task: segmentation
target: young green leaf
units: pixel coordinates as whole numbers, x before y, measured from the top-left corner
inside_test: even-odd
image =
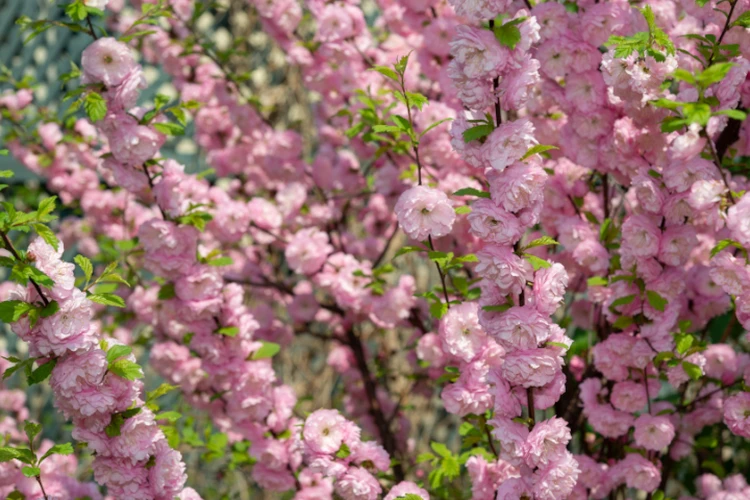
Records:
[[[107,106],[106,102],[102,96],[95,92],[89,92],[85,98],[83,106],[86,113],[91,121],[95,122],[99,121],[105,117],[107,113]]]
[[[92,294],[88,296],[88,299],[92,301],[103,305],[124,308],[126,304],[123,299],[119,296],[111,293],[99,293],[97,294]]]
[[[555,150],[560,148],[550,145],[545,145],[539,144],[532,147],[522,156],[521,160],[527,159],[535,154],[540,154],[550,150]]]
[[[468,188],[463,188],[453,193],[456,196],[477,196],[475,197],[490,199],[490,193],[473,188],[467,187]]]
[[[476,140],[479,140],[484,138],[491,134],[494,130],[494,126],[490,124],[482,124],[466,129],[463,133],[463,138],[466,143]]]
[[[657,292],[652,290],[646,290],[646,294],[649,305],[658,311],[664,312],[665,308],[668,303],[666,299]]]
[[[548,268],[552,266],[548,261],[537,256],[532,254],[524,253],[523,257],[531,263],[535,271],[536,271],[542,268]]]
[[[113,373],[121,377],[132,381],[143,377],[143,371],[139,365],[127,359],[117,359],[109,364],[109,370]]]
[[[108,349],[106,356],[107,363],[110,363],[120,358],[130,355],[132,352],[132,347],[124,345],[115,345]]]
[[[270,358],[274,356],[281,350],[281,346],[278,344],[270,342],[261,341],[262,345],[251,357],[252,360],[257,360]]]

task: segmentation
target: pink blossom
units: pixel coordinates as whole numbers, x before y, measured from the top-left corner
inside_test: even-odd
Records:
[[[408,481],[402,481],[393,487],[385,497],[384,500],[396,500],[397,498],[405,496],[409,494],[415,495],[419,497],[423,500],[429,500],[430,498],[429,493],[412,482]]]
[[[507,0],[448,0],[458,15],[463,16],[473,21],[479,21],[487,19],[492,19],[500,13],[505,12],[510,5],[511,2]]]
[[[647,403],[647,397],[645,388],[643,383],[629,380],[615,383],[613,387],[610,400],[615,408],[622,411],[630,413],[634,413],[644,408]]]
[[[732,433],[746,438],[750,438],[750,393],[746,392],[741,392],[728,398],[724,403],[723,415],[724,421]]]
[[[746,247],[750,247],[750,194],[744,194],[739,201],[728,209],[727,214],[727,226],[731,232],[734,239]]]
[[[623,224],[622,229],[623,243],[634,256],[642,258],[651,257],[657,255],[659,248],[661,233],[658,228],[648,217],[641,215],[634,215],[627,218]]]
[[[359,467],[350,467],[344,475],[336,482],[335,487],[336,493],[341,496],[344,500],[376,500],[382,491],[380,484],[371,474],[364,469]]]
[[[543,314],[550,315],[556,311],[564,297],[565,291],[568,284],[568,275],[563,265],[555,262],[551,267],[538,270],[535,275],[534,280],[533,292],[534,296],[534,307]]]
[[[534,127],[531,121],[527,119],[520,119],[515,121],[502,123],[488,136],[483,146],[484,165],[497,171],[501,172],[518,160],[533,146],[538,143],[534,136]]]
[[[398,218],[399,225],[410,238],[419,241],[425,240],[430,236],[438,238],[450,233],[455,219],[455,212],[446,194],[442,191],[421,186],[416,186],[402,193],[394,209]]]
[[[456,306],[451,307],[443,318],[440,325],[440,334],[444,352],[468,362],[475,358],[481,351],[486,342],[487,337],[478,320],[476,302],[467,302]]]
[[[490,193],[493,201],[501,207],[510,212],[515,213],[528,208],[542,200],[544,183],[547,179],[547,175],[539,165],[533,162],[526,164],[517,161],[501,174],[494,172],[488,173],[488,179],[490,183]]]
[[[325,262],[328,255],[333,251],[333,247],[329,244],[328,235],[316,228],[306,228],[298,231],[291,239],[285,251],[285,256],[290,266],[295,272],[303,274],[311,275],[317,272]]]
[[[550,349],[540,348],[542,349],[528,349],[515,351],[506,355],[505,360],[502,366],[502,373],[511,384],[528,388],[531,387],[541,387],[553,380],[557,371],[561,369],[561,362],[560,358],[553,354]]]
[[[666,416],[652,416],[644,414],[639,417],[635,422],[635,428],[634,437],[637,445],[648,450],[659,451],[668,446],[674,438],[675,434],[674,426]]]
[[[519,293],[525,286],[526,282],[532,280],[533,268],[528,261],[519,257],[513,253],[512,249],[506,246],[488,245],[476,254],[479,261],[475,269],[476,273],[495,284],[503,295],[511,293]]]
[[[661,472],[655,465],[639,454],[631,453],[613,467],[612,474],[621,479],[630,488],[634,488],[648,492],[651,492],[658,488],[661,478]]]
[[[517,306],[511,308],[489,321],[483,321],[489,333],[500,345],[509,349],[528,349],[537,347],[548,339],[551,331],[550,325],[545,316],[534,308],[530,306]]]
[[[198,231],[190,226],[177,226],[172,222],[155,219],[151,219],[141,226],[138,231],[139,238],[144,247],[146,254],[146,267],[156,274],[167,277],[178,276],[185,273],[194,263],[197,250],[197,243]]]
[[[520,239],[522,232],[522,228],[517,217],[498,206],[491,200],[485,199],[481,199],[472,204],[472,210],[467,219],[471,226],[471,230],[473,234],[484,241],[491,242],[503,245],[511,245]]]
[[[310,415],[306,420],[303,430],[303,438],[305,446],[313,453],[331,454],[335,454],[339,449],[344,440],[346,433],[346,419],[335,410],[317,410]]]
[[[456,34],[450,44],[451,48],[451,57],[461,65],[462,73],[471,79],[495,77],[503,70],[509,56],[507,49],[500,45],[493,33],[488,30],[475,28],[465,25],[459,25],[456,29]]]
[[[84,50],[81,57],[81,61],[83,73],[82,83],[102,83],[108,87],[113,87],[121,84],[130,71],[136,65],[132,52],[128,46],[109,37],[98,39]]]
[[[525,444],[524,458],[529,467],[542,467],[552,462],[556,462],[563,459],[567,453],[566,447],[571,438],[571,434],[566,422],[562,419],[557,417],[552,417],[550,419],[537,423],[529,434]]]
[[[512,464],[516,465],[520,464],[526,452],[526,442],[529,436],[529,429],[524,425],[507,418],[500,418],[496,417],[488,422],[493,427],[492,434],[498,443],[498,451],[500,458]]]
[[[568,498],[576,483],[580,471],[576,460],[570,452],[564,451],[562,456],[558,459],[551,462],[541,469],[535,474],[535,479],[533,491],[534,497],[543,500],[560,500]]]

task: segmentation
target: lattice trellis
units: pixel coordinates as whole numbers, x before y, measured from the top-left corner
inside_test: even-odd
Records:
[[[59,77],[71,70],[71,60],[79,65],[81,53],[91,42],[91,38],[84,33],[76,33],[63,28],[53,27],[25,44],[28,33],[22,33],[15,21],[22,16],[27,16],[32,19],[66,19],[64,12],[53,0],[0,0],[0,63],[11,70],[15,79],[20,79],[28,75],[33,76],[38,85],[35,91],[35,103],[53,108],[58,106],[65,91]],[[177,141],[166,146],[161,152],[167,157],[173,157],[188,165],[191,169],[198,168],[195,155],[189,153],[195,150],[190,139],[181,139],[183,149],[188,153],[178,154],[175,148]],[[150,85],[141,95],[142,102],[150,102],[156,93],[164,89],[164,85],[169,85],[169,78],[155,69],[145,72]],[[0,168],[15,170],[17,180],[27,179],[33,176],[12,157],[0,157]]]

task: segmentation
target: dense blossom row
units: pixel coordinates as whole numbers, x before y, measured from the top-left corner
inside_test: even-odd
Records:
[[[474,499],[606,498],[629,489],[702,498],[742,498],[748,487],[742,475],[699,475],[695,487],[674,481],[674,463],[689,461],[708,438],[750,437],[750,356],[735,323],[750,330],[750,200],[740,157],[750,155],[744,108],[749,101],[750,39],[745,2],[546,2],[530,5],[511,0],[379,1],[380,15],[372,22],[358,1],[250,2],[265,30],[316,97],[311,113],[316,133],[313,146],[299,132],[276,128],[195,25],[200,2],[176,1],[134,3],[140,14],[113,2],[82,3],[116,12],[109,26],[117,33],[134,34],[143,18],[159,19],[131,41],[102,36],[91,26],[92,43],[81,56],[81,92],[90,119],[61,123],[47,116],[32,133],[15,133],[7,148],[67,205],[79,207],[82,218],[68,217],[59,225],[64,242],[94,259],[107,239],[124,243],[121,258],[134,288],[119,287],[129,314],[113,317],[74,286],[73,269],[49,243],[37,238],[28,246],[35,266],[56,282],[43,298],[31,284],[9,297],[32,304],[56,300],[61,310],[31,326],[26,317],[12,325],[34,356],[57,361],[50,381],[57,406],[74,424],[73,436],[95,450],[94,477],[116,498],[198,498],[184,483],[184,467],[143,402],[141,383],[109,371],[107,354],[145,328],[155,334],[149,361],[196,411],[205,411],[232,442],[249,441],[253,480],[264,490],[295,491],[297,499],[396,500],[456,495],[455,474],[433,456],[433,473],[424,479],[415,460],[413,419],[387,380],[400,375],[414,379],[410,392],[430,396],[437,383],[444,408],[480,433],[459,459]],[[265,350],[308,332],[327,339],[329,365],[340,376],[345,396],[340,410],[320,409],[305,417],[295,409],[300,395],[279,379]],[[168,135],[179,129],[192,114],[194,138],[218,180],[208,180],[160,154]],[[180,102],[145,104],[140,96],[148,84],[133,48],[171,77]],[[401,231],[412,241],[406,251],[433,260],[435,289],[422,290],[423,280],[401,268],[391,246]],[[0,98],[4,119],[22,128],[34,108],[32,92],[22,86]],[[415,346],[405,374],[390,364],[381,332],[394,332],[401,345]],[[721,338],[708,338],[709,328],[723,315],[731,319]],[[126,414],[118,437],[105,432],[113,414]],[[109,324],[117,340],[101,336]]]

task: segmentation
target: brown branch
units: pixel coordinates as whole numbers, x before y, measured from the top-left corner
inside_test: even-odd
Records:
[[[23,261],[5,232],[0,231],[4,244],[7,250],[10,251],[16,260],[23,262]],[[43,293],[41,287],[31,278],[29,280],[32,284],[43,302],[45,306],[49,305],[49,301]]]
[[[388,453],[394,458],[397,451],[397,445],[396,438],[389,425],[386,417],[379,403],[377,396],[377,387],[368,365],[363,345],[352,326],[347,333],[347,342],[354,355],[358,369],[362,378],[369,408],[369,412],[375,423],[378,429],[383,446]],[[395,479],[397,483],[402,481],[405,477],[404,470],[400,463],[396,463],[393,467]]]

